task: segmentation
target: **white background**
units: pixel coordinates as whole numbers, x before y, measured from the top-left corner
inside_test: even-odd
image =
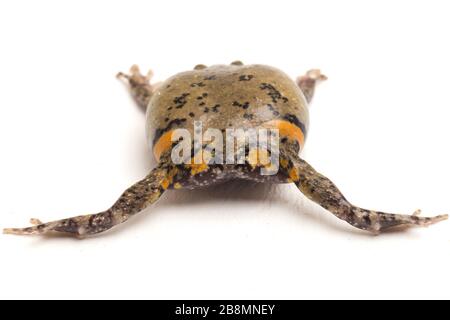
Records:
[[[209,65],[237,60],[276,66],[294,78],[310,68],[319,67],[330,79],[318,88],[311,110],[311,129],[303,156],[320,171],[333,179],[352,203],[375,209],[408,214],[421,207],[425,215],[449,212],[450,154],[448,150],[450,104],[449,87],[450,63],[448,2],[428,1],[177,1],[9,1],[0,3],[0,162],[0,227],[28,226],[28,218],[35,217],[47,221],[75,215],[96,212],[108,208],[124,189],[147,174],[154,164],[145,140],[143,114],[133,103],[124,86],[114,76],[117,71],[126,71],[133,62],[154,70],[156,82],[200,63]],[[304,198],[294,186],[256,186],[234,183],[208,190],[167,192],[161,200],[131,221],[103,235],[83,241],[70,238],[0,236],[0,298],[288,298],[450,298],[450,225],[447,221],[429,228],[374,236],[358,231]]]

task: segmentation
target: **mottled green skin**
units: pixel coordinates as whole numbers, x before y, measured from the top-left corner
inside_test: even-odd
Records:
[[[263,124],[276,119],[288,121],[298,126],[306,137],[309,124],[309,117],[306,100],[298,85],[280,70],[266,65],[216,65],[177,74],[168,79],[157,88],[149,102],[146,117],[147,138],[150,145],[154,145],[163,134],[171,129],[182,128],[188,129],[193,137],[194,121],[201,121],[204,131],[210,128],[222,130],[229,128],[261,128]],[[185,174],[173,180],[171,186],[178,181],[184,188],[202,187],[237,178],[259,181],[287,182],[287,175],[282,173],[272,176],[262,176],[256,173],[258,168],[250,168],[249,166],[231,165],[220,166],[212,164],[208,171],[195,176]],[[294,142],[294,146],[299,152],[300,146]]]
[[[151,99],[147,111],[146,119],[148,140],[152,145],[160,135],[160,131],[165,131],[169,128],[186,128],[193,134],[193,122],[197,120],[202,122],[204,131],[209,128],[224,129],[231,127],[236,128],[259,128],[264,123],[274,119],[283,119],[294,116],[302,123],[305,136],[309,123],[309,118],[306,100],[297,84],[281,71],[275,68],[263,65],[218,65],[207,68],[180,73],[170,78],[160,85]],[[281,97],[276,97],[278,92]]]

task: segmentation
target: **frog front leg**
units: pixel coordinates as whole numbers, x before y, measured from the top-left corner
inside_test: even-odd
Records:
[[[327,77],[321,73],[319,69],[311,69],[304,75],[297,78],[297,85],[299,86],[303,93],[308,103],[310,103],[314,95],[315,88],[317,84],[323,81],[327,80]]]
[[[173,168],[169,165],[159,164],[149,175],[126,190],[111,208],[103,212],[73,217],[46,223],[42,223],[39,219],[30,219],[33,226],[25,228],[10,228],[2,230],[6,234],[29,235],[47,233],[53,231],[67,233],[80,237],[100,233],[126,221],[130,218],[144,209],[151,204],[158,200],[165,190],[169,187]]]
[[[137,65],[133,65],[130,69],[129,75],[121,72],[120,71],[117,75],[118,78],[126,81],[129,85],[129,89],[137,104],[144,110],[146,110],[148,104],[158,84],[151,84],[151,80],[153,73],[150,69],[146,75],[142,75]]]
[[[365,209],[352,205],[342,194],[332,181],[315,170],[304,160],[299,157],[294,153],[289,156],[285,156],[281,163],[285,165],[284,169],[290,180],[293,181],[303,194],[307,197],[346,222],[357,228],[370,231],[374,233],[378,233],[390,228],[400,226],[406,227],[415,226],[427,226],[443,220],[447,219],[449,215],[440,215],[432,217],[419,217],[419,210],[412,215],[394,214]]]

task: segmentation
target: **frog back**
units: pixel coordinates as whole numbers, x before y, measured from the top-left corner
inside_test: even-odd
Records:
[[[153,152],[157,160],[172,147],[171,136],[175,129],[184,128],[194,135],[194,121],[200,121],[203,131],[212,128],[223,131],[227,129],[268,128],[276,128],[280,130],[280,137],[285,136],[292,138],[298,142],[299,149],[303,146],[309,125],[309,118],[306,99],[297,84],[281,71],[275,68],[264,65],[216,65],[177,74],[168,79],[159,86],[151,99],[147,108],[146,121],[146,131],[148,142],[153,148]]]

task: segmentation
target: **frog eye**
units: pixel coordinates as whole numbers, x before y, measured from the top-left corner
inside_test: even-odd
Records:
[[[231,65],[240,66],[244,65],[242,61],[236,60],[237,61],[233,61],[231,64]]]
[[[201,70],[207,68],[207,66],[203,64],[199,64],[195,66],[194,69],[195,70]]]

